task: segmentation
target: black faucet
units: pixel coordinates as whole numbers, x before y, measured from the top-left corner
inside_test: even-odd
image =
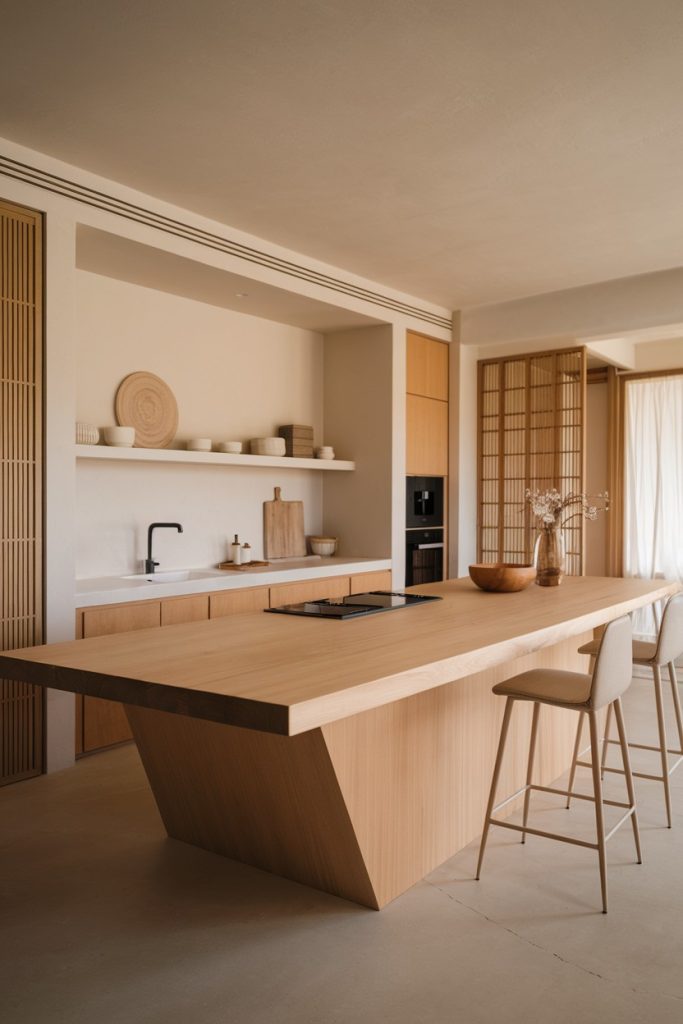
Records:
[[[155,522],[150,525],[148,529],[148,547],[147,558],[145,561],[145,569],[144,571],[146,575],[155,573],[155,567],[160,564],[153,560],[152,551],[152,539],[154,528],[174,528],[179,532],[183,532],[183,528],[181,524],[175,523]]]

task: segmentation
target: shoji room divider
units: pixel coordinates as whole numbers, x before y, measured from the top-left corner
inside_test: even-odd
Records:
[[[563,494],[585,491],[586,357],[582,347],[481,361],[478,366],[478,556],[481,561],[527,562],[531,560],[536,529],[525,499],[526,490],[556,488]],[[574,574],[583,573],[584,519],[577,516],[565,530],[567,549],[567,572]]]
[[[43,528],[42,495],[43,448],[42,429],[43,375],[42,246],[43,224],[41,214],[0,201],[0,453],[1,457],[0,534],[0,646],[4,650],[38,644],[43,638],[42,535]],[[43,766],[43,688],[0,679],[0,786],[41,773]]]

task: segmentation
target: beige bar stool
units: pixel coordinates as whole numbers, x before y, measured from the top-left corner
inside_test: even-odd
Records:
[[[654,692],[658,727],[659,745],[629,743],[630,748],[659,752],[661,761],[661,775],[634,771],[632,776],[663,783],[668,828],[672,827],[671,800],[669,778],[683,760],[683,719],[674,662],[683,652],[683,594],[678,594],[668,599],[663,614],[657,642],[652,643],[634,640],[632,646],[632,664],[651,667],[653,674]],[[663,704],[661,670],[666,665],[668,669],[679,742],[678,749],[668,749]],[[568,786],[571,795],[577,766],[590,767],[586,762],[579,760],[589,748],[579,751],[584,716],[580,715]],[[601,761],[601,771],[603,779],[605,771],[623,775],[623,769],[606,766],[608,746],[618,741],[609,739],[611,720],[611,706],[607,709]],[[600,643],[596,640],[579,647],[579,653],[595,657]],[[669,754],[678,755],[673,764],[669,764]],[[566,800],[569,808],[572,795]]]
[[[606,842],[627,819],[631,819],[638,863],[642,863],[634,791],[620,697],[632,681],[631,651],[632,637],[630,619],[624,616],[609,623],[599,643],[592,675],[549,669],[537,669],[518,675],[496,685],[492,692],[507,697],[480,847],[476,878],[479,880],[489,829],[492,824],[521,832],[523,844],[527,834],[550,838],[598,851],[603,912],[607,913]],[[552,833],[527,827],[531,791],[568,795],[570,791],[532,784],[532,778],[539,714],[541,703],[587,714],[590,726],[594,795],[572,794],[578,798],[595,802],[597,841],[593,843],[556,833]],[[513,706],[517,700],[534,702],[526,780],[526,784],[495,807],[494,803]],[[628,803],[602,799],[597,712],[606,706],[614,706],[626,780]],[[523,794],[524,801],[522,826],[494,818],[493,814]],[[603,804],[622,808],[626,811],[606,836],[605,832]]]

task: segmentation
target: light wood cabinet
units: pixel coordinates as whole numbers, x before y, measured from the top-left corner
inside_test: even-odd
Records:
[[[446,476],[448,472],[448,403],[415,395],[407,394],[407,435],[406,470],[408,475],[427,476]]]
[[[81,710],[76,723],[80,726],[80,737],[77,736],[77,753],[85,753],[132,739],[132,734],[123,707],[120,703],[91,697],[83,697]],[[147,601],[133,604],[85,609],[81,614],[82,635],[83,639],[160,626],[162,604],[158,601]]]
[[[220,592],[210,594],[210,619],[241,613],[261,611],[269,606],[269,588],[265,586]]]
[[[281,605],[331,598],[340,598],[350,594],[350,576],[344,576],[336,577],[292,583],[279,584],[270,588],[270,607],[277,607]]]
[[[390,570],[385,570],[355,575],[350,576],[350,594],[361,593],[377,590],[390,590],[392,585],[392,574]]]
[[[408,393],[447,402],[449,397],[448,377],[449,355],[449,345],[412,332],[407,332],[407,385],[406,389]]]
[[[204,594],[165,599],[161,603],[161,625],[166,626],[205,620],[209,618],[209,594]]]

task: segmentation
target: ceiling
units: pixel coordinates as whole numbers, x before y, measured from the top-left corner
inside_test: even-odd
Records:
[[[0,135],[327,263],[453,310],[683,265],[683,59],[683,4],[678,0],[389,0],[289,0],[193,0],[103,0],[87,5],[79,0],[23,0],[3,11],[3,56],[0,65]]]

